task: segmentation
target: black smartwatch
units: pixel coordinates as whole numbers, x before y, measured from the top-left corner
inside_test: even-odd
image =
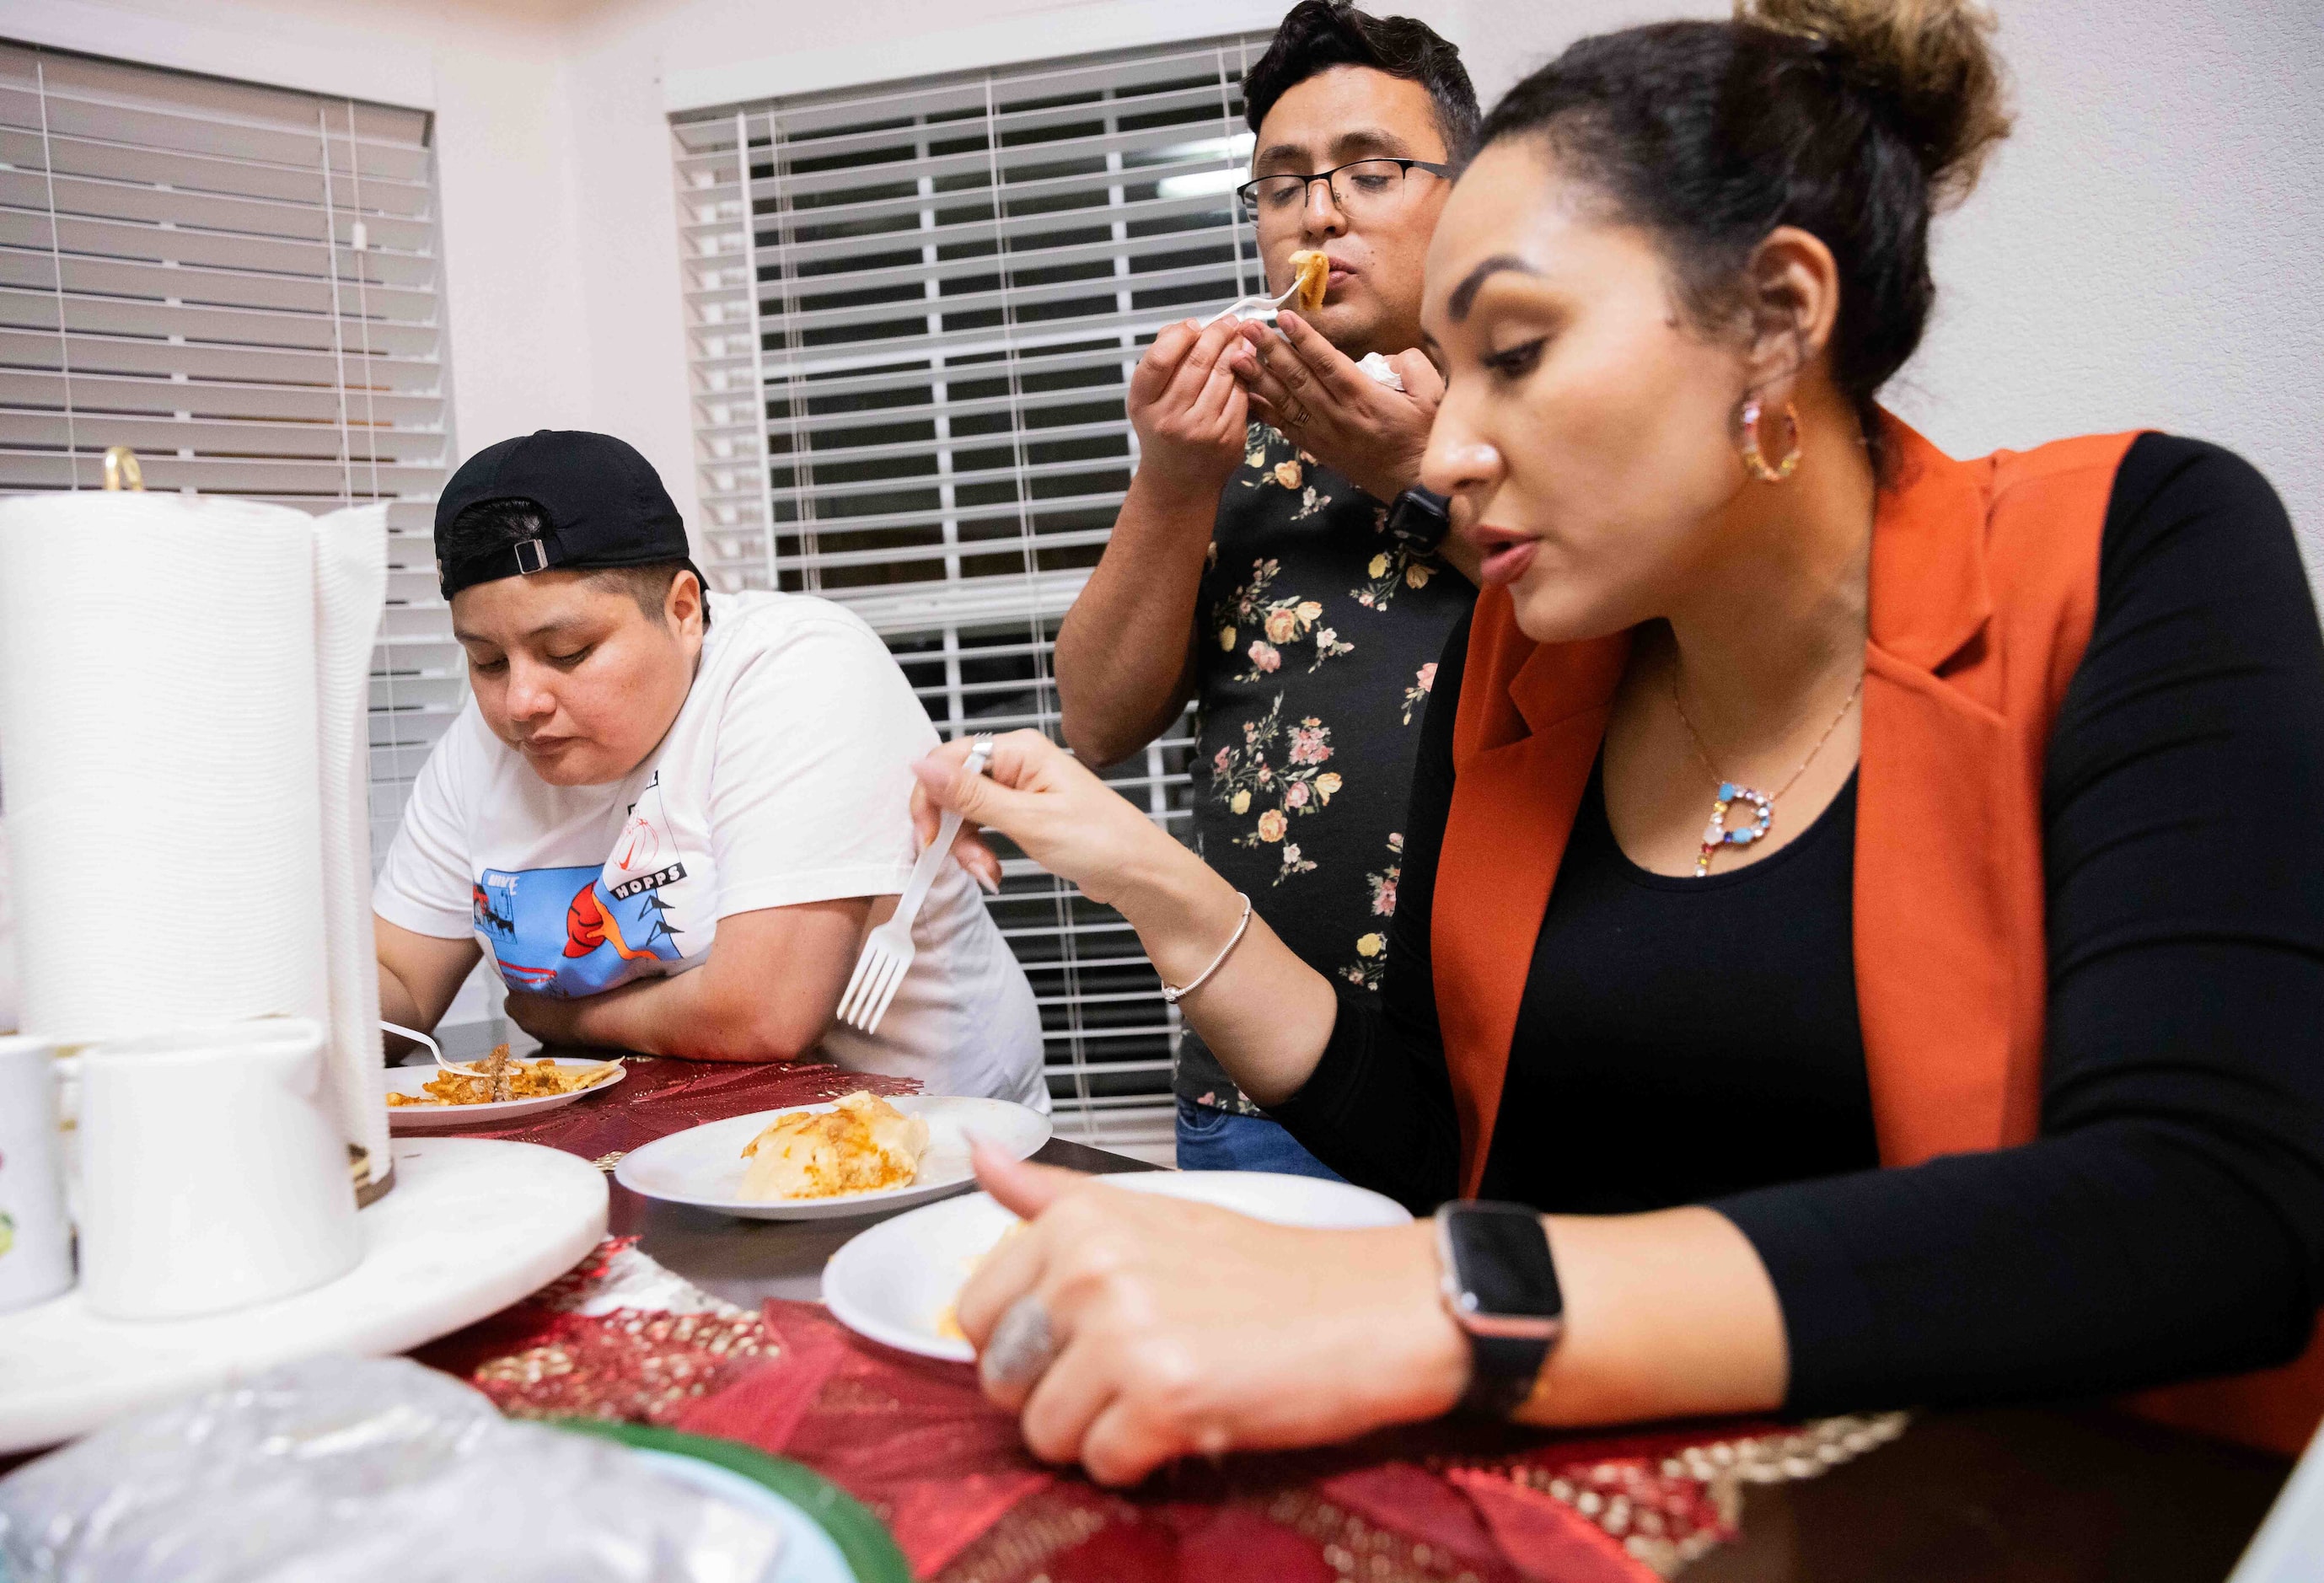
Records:
[[[1400,492],[1389,507],[1386,526],[1392,537],[1417,555],[1434,555],[1447,536],[1450,523],[1447,498],[1416,485]]]
[[[1460,1406],[1466,1413],[1505,1419],[1528,1398],[1545,1359],[1563,1332],[1563,1297],[1546,1235],[1536,1211],[1520,1204],[1482,1201],[1455,1201],[1441,1206],[1434,1216],[1443,1295],[1449,1312],[1467,1337],[1472,1354],[1471,1383]]]

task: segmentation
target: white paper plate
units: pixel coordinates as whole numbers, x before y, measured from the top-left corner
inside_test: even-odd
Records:
[[[814,1219],[849,1217],[896,1210],[962,1191],[973,1183],[968,1134],[977,1134],[1018,1159],[1029,1157],[1052,1136],[1049,1118],[1026,1107],[999,1100],[919,1095],[897,1097],[890,1100],[899,1111],[927,1119],[931,1139],[916,1181],[909,1186],[810,1200],[760,1201],[739,1197],[745,1169],[742,1150],[775,1118],[799,1111],[828,1111],[832,1103],[786,1108],[709,1123],[658,1139],[624,1155],[614,1173],[618,1183],[641,1195],[752,1219]]]
[[[622,1081],[627,1072],[625,1065],[595,1084],[573,1092],[477,1104],[457,1105],[442,1104],[388,1106],[391,1130],[399,1133],[432,1130],[511,1120],[567,1106],[604,1092]],[[389,1068],[385,1074],[388,1091],[423,1096],[425,1086],[441,1069],[433,1065]],[[591,1059],[558,1057],[555,1063],[560,1068],[600,1066],[604,1063]]]
[[[883,1221],[852,1238],[825,1264],[821,1297],[833,1316],[856,1332],[885,1346],[927,1357],[969,1363],[974,1357],[966,1342],[938,1334],[936,1318],[954,1302],[969,1275],[1018,1218],[982,1192]],[[1102,1177],[1106,1186],[1203,1201],[1278,1224],[1316,1229],[1361,1229],[1409,1223],[1409,1212],[1386,1196],[1343,1183],[1289,1174],[1230,1171],[1129,1173]]]

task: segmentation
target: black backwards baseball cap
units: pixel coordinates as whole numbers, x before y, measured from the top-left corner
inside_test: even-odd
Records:
[[[707,583],[691,559],[682,518],[650,464],[633,447],[614,437],[593,432],[542,430],[494,444],[474,455],[458,469],[437,500],[434,526],[439,587],[447,601],[462,589],[485,582],[554,569],[595,570],[677,561],[694,571],[706,595]],[[544,523],[540,537],[448,562],[443,542],[447,527],[475,505],[505,500],[526,502],[536,507]]]

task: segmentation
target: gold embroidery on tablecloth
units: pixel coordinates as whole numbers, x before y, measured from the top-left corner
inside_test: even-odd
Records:
[[[1742,1485],[1785,1483],[1812,1477],[1899,1437],[1910,1422],[1910,1413],[1898,1412],[1827,1418],[1808,1422],[1789,1433],[1709,1441],[1674,1451],[1651,1468],[1629,1459],[1565,1467],[1523,1466],[1499,1469],[1501,1475],[1566,1504],[1622,1543],[1631,1555],[1667,1578],[1726,1540],[1740,1519]],[[1700,1489],[1717,1513],[1717,1526],[1699,1523],[1684,1508],[1689,1503],[1658,1498],[1656,1477]]]
[[[1454,1556],[1374,1524],[1307,1489],[1290,1489],[1277,1494],[1266,1506],[1267,1518],[1319,1544],[1324,1560],[1342,1583],[1479,1583],[1475,1572],[1457,1567]]]
[[[1018,1583],[1055,1557],[1088,1542],[1114,1522],[1133,1514],[1127,1503],[1078,1486],[1060,1485],[1038,1491],[1019,1503],[937,1574],[935,1583]]]
[[[880,1389],[867,1380],[844,1376],[830,1378],[822,1387],[816,1405],[825,1412],[880,1414],[892,1414],[900,1411],[903,1404],[893,1394]]]

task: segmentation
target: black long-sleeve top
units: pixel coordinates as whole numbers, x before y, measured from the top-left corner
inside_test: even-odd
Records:
[[[2264,479],[2227,451],[2151,434],[2132,445],[2116,476],[2103,533],[2095,630],[2052,730],[2043,790],[2049,1003],[2040,1137],[2024,1146],[1878,1169],[1851,966],[1854,780],[1804,833],[1763,862],[1703,880],[1654,876],[1629,863],[1612,837],[1594,776],[1549,902],[1520,1008],[1483,1192],[1557,1212],[1611,1212],[1708,1202],[1753,1243],[1781,1298],[1791,1352],[1790,1409],[1800,1413],[2098,1392],[2282,1362],[2305,1343],[2324,1290],[2324,644],[2287,519]],[[1438,857],[1453,787],[1452,740],[1469,639],[1464,621],[1440,665],[1416,775],[1384,991],[1377,1006],[1347,995],[1317,1072],[1275,1115],[1336,1170],[1423,1210],[1457,1192],[1459,1141],[1435,1010],[1429,936]]]

